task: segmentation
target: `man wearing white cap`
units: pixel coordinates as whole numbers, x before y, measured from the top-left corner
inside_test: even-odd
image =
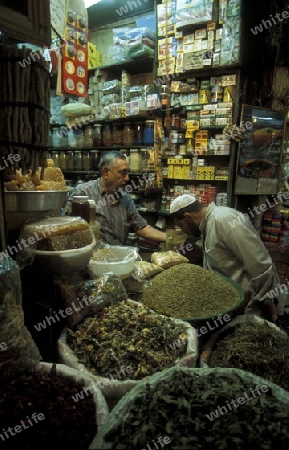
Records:
[[[182,229],[185,233],[193,235],[198,231],[202,233],[203,247],[203,267],[208,270],[219,273],[238,282],[244,289],[248,303],[245,312],[263,312],[268,315],[272,321],[276,322],[278,315],[272,291],[278,292],[279,279],[271,257],[249,219],[243,214],[235,209],[222,206],[216,206],[214,202],[205,207],[192,195],[185,194],[174,199],[170,207],[170,213],[176,225]]]

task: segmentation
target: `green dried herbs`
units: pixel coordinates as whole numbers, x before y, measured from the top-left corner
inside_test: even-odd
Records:
[[[213,349],[211,355],[209,362],[210,367],[228,367],[242,369],[263,377],[289,391],[289,362],[288,358],[289,352],[289,339],[287,335],[279,331],[272,328],[267,322],[259,324],[239,324],[220,340]]]
[[[97,432],[96,415],[96,407],[91,393],[87,393],[81,401],[77,403],[71,397],[82,391],[84,385],[70,377],[58,374],[36,372],[24,374],[1,385],[0,390],[0,436],[1,448],[7,449],[16,448],[27,450],[40,450],[87,449]],[[16,426],[21,428],[15,433]],[[9,427],[14,431],[10,432]]]
[[[101,311],[97,311],[93,317],[87,318],[77,326],[75,331],[68,330],[68,344],[77,357],[80,363],[84,364],[87,369],[94,374],[105,376],[114,376],[120,367],[130,368],[127,372],[123,371],[121,377],[131,379],[139,379],[173,365],[178,357],[185,355],[187,339],[185,326],[176,325],[173,319],[167,318],[154,313],[141,304],[129,300],[105,308]],[[172,342],[181,340],[182,344],[179,348],[177,344],[172,350],[169,346]]]
[[[168,448],[174,450],[190,450],[223,449],[245,450],[249,447],[260,450],[283,449],[288,448],[289,440],[289,397],[283,398],[284,402],[275,397],[270,386],[266,386],[267,391],[229,411],[219,409],[233,400],[250,394],[258,385],[262,385],[259,378],[255,381],[242,373],[233,372],[224,374],[219,371],[202,369],[175,368],[167,370],[156,376],[147,383],[143,383],[135,388],[116,406],[114,419],[101,430],[99,435],[93,443],[93,448],[127,449],[131,448],[148,449],[147,444],[161,436],[168,436],[171,441]]]
[[[228,310],[240,302],[239,294],[233,286],[215,274],[204,269],[199,266],[185,263],[174,266],[155,276],[151,281],[150,285],[144,289],[142,300],[145,305],[153,309],[159,313],[169,315],[173,317],[186,319],[212,316],[224,311]]]

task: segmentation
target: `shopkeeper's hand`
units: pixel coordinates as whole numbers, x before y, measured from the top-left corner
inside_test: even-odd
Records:
[[[268,320],[270,320],[274,323],[277,321],[278,317],[278,313],[276,304],[272,301],[269,302],[264,304],[264,311],[266,315],[267,317],[268,315]]]

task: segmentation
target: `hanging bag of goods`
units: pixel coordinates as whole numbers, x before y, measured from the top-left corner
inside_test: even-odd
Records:
[[[21,169],[24,176],[31,168],[34,174],[39,167],[43,167],[47,156],[50,118],[50,76],[46,67],[46,63],[40,51],[34,51],[24,46],[20,48],[15,45],[1,45],[0,50],[0,75],[1,79],[0,90],[0,121],[1,125],[0,138],[0,155],[7,163],[6,172],[14,173],[16,169]]]
[[[106,398],[119,399],[142,380],[154,373],[175,365],[183,365],[195,368],[198,346],[196,330],[189,324],[183,321],[166,317],[155,313],[140,303],[129,299],[109,306],[80,322],[73,330],[68,328],[63,331],[58,342],[58,348],[61,362],[80,371],[93,379],[98,385]]]
[[[289,363],[288,359],[289,349],[289,336],[274,324],[253,314],[246,314],[238,316],[211,337],[203,347],[200,356],[200,366],[206,368],[221,367],[241,369],[262,377],[288,391],[289,391]]]
[[[16,377],[27,371],[32,370],[36,364],[40,362],[42,358],[36,345],[30,333],[24,324],[24,312],[22,306],[22,296],[20,272],[20,268],[13,259],[2,253],[0,263],[0,350],[0,379],[1,383],[12,377]]]

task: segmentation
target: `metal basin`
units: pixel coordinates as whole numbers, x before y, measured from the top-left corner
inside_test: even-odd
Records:
[[[38,212],[53,211],[61,209],[65,204],[67,200],[69,192],[73,189],[68,187],[67,191],[9,191],[4,193],[4,197],[5,207],[6,212]]]

